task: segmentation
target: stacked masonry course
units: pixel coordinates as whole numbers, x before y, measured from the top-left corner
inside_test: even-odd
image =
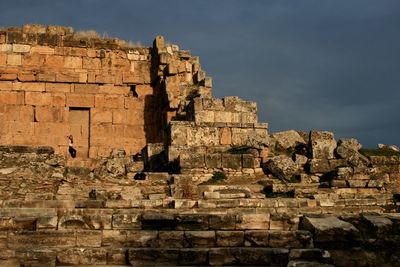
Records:
[[[256,104],[236,97],[215,98],[211,97],[211,80],[200,67],[199,59],[173,45],[166,45],[162,37],[156,37],[152,48],[132,48],[120,40],[81,36],[68,27],[27,25],[0,31],[0,249],[0,266],[279,266],[396,266],[400,259],[400,154],[393,150],[382,149],[368,152],[354,139],[336,140],[333,133],[325,131],[289,131],[267,134],[268,124],[258,122]],[[68,144],[65,137],[73,133],[79,157],[73,160],[66,152]],[[36,63],[27,64],[30,58],[36,58]]]

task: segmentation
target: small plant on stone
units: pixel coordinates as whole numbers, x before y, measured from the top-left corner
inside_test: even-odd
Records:
[[[225,173],[220,171],[216,171],[218,172],[214,172],[213,176],[211,178],[212,181],[216,183],[222,182],[223,181],[227,179],[227,177]]]

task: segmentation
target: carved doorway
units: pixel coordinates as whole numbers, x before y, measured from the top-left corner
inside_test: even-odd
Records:
[[[88,158],[90,145],[89,141],[90,133],[89,131],[90,127],[90,109],[86,108],[69,108],[69,119],[70,133],[73,137],[73,146],[76,150],[76,158]]]

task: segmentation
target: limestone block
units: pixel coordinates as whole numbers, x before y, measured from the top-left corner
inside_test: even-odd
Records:
[[[0,52],[0,66],[5,67],[7,66],[7,54],[1,54]]]
[[[187,131],[187,137],[186,141],[188,146],[215,146],[219,145],[219,133],[217,128],[213,127],[192,127],[194,128],[189,128]]]
[[[246,247],[268,247],[269,245],[269,232],[264,230],[246,230],[244,233],[244,237],[245,243],[244,243]]]
[[[25,95],[25,104],[35,106],[51,106],[52,102],[52,94],[48,93],[40,92],[26,92]]]
[[[101,69],[101,60],[99,58],[87,57],[83,57],[82,64],[83,69],[90,69],[97,70]]]
[[[312,158],[321,159],[334,159],[335,157],[334,152],[336,148],[337,144],[333,134],[332,132],[322,131],[311,131],[310,134],[310,144],[311,148]]]
[[[290,181],[292,176],[297,174],[301,171],[301,166],[300,166],[293,161],[290,157],[284,155],[281,155],[270,158],[270,160],[265,164],[265,168],[269,170],[274,176],[280,179],[282,179],[286,181]]]
[[[112,123],[112,111],[108,109],[104,108],[93,108],[90,113],[91,117],[91,122],[96,123]]]
[[[257,110],[255,102],[251,102],[245,101],[236,96],[227,96],[223,98],[224,105],[227,111],[238,112],[243,112],[256,113]]]
[[[217,246],[222,247],[242,247],[244,243],[244,231],[216,231],[216,242]]]
[[[55,55],[46,55],[44,65],[50,69],[59,69],[64,67],[64,58],[63,56]]]
[[[63,67],[65,68],[80,69],[82,68],[82,57],[78,57],[68,56],[66,57],[64,57],[64,63]]]
[[[24,103],[24,92],[16,92],[0,91],[0,104],[6,104],[19,105],[23,105]]]
[[[43,55],[54,55],[55,51],[55,49],[51,47],[47,46],[32,46],[30,50],[30,51],[33,55],[35,53]]]
[[[26,53],[30,52],[31,46],[29,45],[17,44],[13,44],[12,47],[13,52],[16,53]]]
[[[41,82],[23,82],[19,84],[21,85],[20,90],[27,91],[32,91],[41,92],[45,91],[45,83]]]
[[[351,240],[358,231],[353,225],[349,223],[332,216],[320,217],[315,217],[304,216],[302,223],[302,228],[311,231],[314,235],[314,242],[326,242],[343,241],[345,242]]]
[[[302,144],[306,144],[306,141],[301,137],[297,131],[293,130],[288,130],[290,131],[277,132],[272,134],[271,136],[271,140],[275,145],[276,149],[281,149],[286,150],[290,148],[295,148],[297,145]]]
[[[371,231],[377,235],[381,235],[385,233],[385,232],[388,233],[392,231],[393,222],[388,218],[384,216],[380,215],[366,214],[362,214],[362,218],[368,225]]]
[[[197,154],[181,153],[179,157],[179,163],[182,168],[187,168],[191,169],[192,168],[201,168],[205,166],[205,159],[204,154]]]
[[[130,87],[128,86],[117,86],[110,84],[108,85],[101,85],[99,88],[99,92],[105,94],[109,94],[122,95],[126,96],[129,95],[130,91]]]
[[[221,168],[221,154],[206,154],[205,157],[205,163],[207,168]]]
[[[215,112],[213,111],[197,111],[195,114],[195,121],[196,123],[207,122],[214,122],[215,120]]]
[[[67,83],[46,83],[45,86],[45,91],[49,92],[62,93],[67,93],[71,92],[71,84]]]
[[[152,95],[154,94],[153,90],[155,90],[149,85],[136,85],[135,90],[138,95],[138,97],[146,96],[148,95]]]
[[[74,231],[64,231],[60,230],[56,231],[46,230],[47,231],[33,232],[19,232],[9,233],[8,240],[8,247],[12,249],[21,249],[43,247],[62,248],[66,248],[75,246],[76,242],[76,237]]]
[[[91,248],[97,247],[101,247],[102,239],[102,233],[101,231],[81,230],[77,230],[76,235],[77,239],[76,240],[76,246],[81,247],[93,247]]]
[[[223,145],[230,145],[232,142],[232,136],[231,129],[227,127],[224,127],[219,129],[220,135],[220,144]]]
[[[145,248],[130,248],[128,256],[129,263],[133,266],[177,266],[178,262],[179,254],[179,249],[175,248],[166,249],[162,248],[158,249],[152,248],[153,249]]]
[[[240,266],[244,265],[257,266],[286,266],[289,252],[289,249],[268,248],[248,248],[214,248],[210,249],[209,254],[209,265],[215,265],[220,266],[225,265]]]
[[[42,106],[38,106],[36,107],[35,108],[35,117],[38,123],[39,122],[67,122],[68,120],[68,109],[64,107],[54,107]]]
[[[336,153],[342,158],[347,160],[351,166],[356,167],[365,167],[369,165],[370,163],[369,159],[360,153],[356,150],[359,146],[356,145],[358,144],[352,144],[355,142],[348,144],[350,142],[340,141],[338,146],[336,149]]]
[[[25,82],[36,81],[36,74],[32,72],[19,72],[18,75],[18,80],[22,82]]]
[[[7,65],[14,66],[18,66],[22,65],[22,56],[19,54],[8,54],[7,57]]]
[[[37,68],[38,70],[38,66],[43,66],[45,63],[45,55],[37,54],[24,54],[22,58],[22,65],[25,67],[30,67],[36,70]]]
[[[88,94],[95,94],[99,93],[99,85],[95,84],[74,84],[73,87],[73,92],[77,93]]]
[[[99,248],[95,249],[91,248],[71,248],[57,252],[57,263],[63,265],[103,265],[107,264],[106,250]]]
[[[214,114],[214,121],[217,122],[222,122],[227,123],[232,122],[232,112],[220,111],[215,111]]]
[[[70,107],[94,107],[95,102],[95,98],[94,95],[84,94],[71,93],[67,93],[66,96],[66,105]]]
[[[124,96],[120,95],[111,95],[106,94],[108,95],[96,95],[95,98],[95,107],[98,108],[111,108],[120,109],[124,107]]]
[[[4,80],[5,81],[7,80],[12,81],[17,80],[17,74],[15,73],[1,73],[0,76],[0,80]],[[20,79],[18,80],[22,81],[25,78],[30,79],[28,78],[33,78],[33,80],[35,79],[33,74],[33,77],[29,75],[30,76],[26,76],[26,77],[22,75],[22,80]],[[21,76],[20,73],[19,75]]]
[[[236,221],[236,217],[235,215],[225,214],[212,214],[209,219],[210,229],[219,230],[235,230]]]
[[[271,214],[242,214],[237,217],[236,229],[241,229],[245,230],[249,229],[254,230],[258,230],[265,229],[263,230],[269,229],[270,215]]]
[[[4,52],[8,53],[6,52],[11,52],[13,47],[13,45],[11,44],[0,44],[0,52]]]
[[[179,265],[190,266],[195,266],[193,265],[199,266],[203,266],[207,265],[208,261],[208,250],[207,248],[203,249],[199,248],[192,249],[194,248],[186,248],[179,251],[179,256],[178,261]]]
[[[158,236],[158,240],[160,248],[161,247],[181,248],[183,248],[184,240],[184,231],[159,231]]]
[[[71,83],[76,83],[80,82],[80,73],[72,72],[57,72],[56,75],[56,82]]]
[[[8,81],[0,81],[0,91],[11,91],[12,89],[12,82]]]
[[[185,239],[188,244],[189,247],[193,247],[197,248],[198,247],[214,247],[216,244],[216,236],[214,231],[185,231]]]
[[[243,154],[242,157],[242,167],[245,168],[256,168],[260,166],[260,162],[259,161],[257,157],[256,159],[253,155],[249,154]]]
[[[102,233],[102,241],[101,246],[103,247],[107,247],[111,246],[114,247],[118,247],[125,246],[126,242],[127,234],[125,230],[103,230]]]
[[[239,154],[222,154],[221,165],[222,163],[222,168],[239,169],[243,168],[242,167],[242,162],[241,155]]]
[[[136,231],[127,231],[127,241],[126,246],[131,247],[158,247],[158,231],[147,231],[140,230]]]
[[[312,248],[313,244],[312,234],[308,231],[270,231],[269,236],[269,247],[284,248]]]

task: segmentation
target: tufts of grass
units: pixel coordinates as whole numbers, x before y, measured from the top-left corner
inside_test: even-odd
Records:
[[[386,157],[395,156],[400,157],[400,152],[395,151],[391,149],[387,148],[370,149],[362,148],[359,152],[363,155],[368,157],[369,156],[388,156]]]

